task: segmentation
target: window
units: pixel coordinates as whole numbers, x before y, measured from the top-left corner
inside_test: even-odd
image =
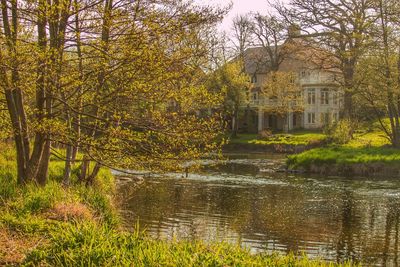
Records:
[[[253,92],[252,95],[252,100],[254,101],[258,100],[258,92]]]
[[[309,105],[314,104],[315,104],[315,89],[308,89],[308,93],[307,96],[308,100],[307,101]]]
[[[310,74],[310,72],[306,70],[302,70],[300,74],[300,77],[304,79],[307,78],[309,78]]]
[[[322,113],[320,114],[321,118],[321,122],[324,124],[322,125],[328,125],[330,122],[330,114],[328,113]]]
[[[251,83],[257,83],[257,77],[255,73],[251,78]]]
[[[338,121],[338,113],[333,113],[333,119],[334,121]]]
[[[321,104],[324,105],[328,105],[329,103],[329,89],[321,89]]]
[[[315,113],[308,113],[308,123],[310,124],[314,124],[315,122]]]
[[[338,94],[335,90],[333,93],[333,104],[336,105],[337,105]]]

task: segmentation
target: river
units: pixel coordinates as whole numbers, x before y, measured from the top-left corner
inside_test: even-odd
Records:
[[[201,171],[189,174],[187,179],[180,174],[166,174],[162,176],[149,176],[140,184],[126,182],[120,186],[119,191],[121,198],[121,212],[124,224],[128,228],[132,229],[137,224],[153,238],[170,239],[203,240],[207,242],[220,241],[239,243],[253,252],[274,251],[285,254],[291,251],[338,262],[351,259],[373,265],[397,266],[399,261],[400,181],[391,177],[377,178],[353,177],[329,177],[313,175],[280,173],[275,172],[274,168],[284,160],[278,156],[262,155],[235,156],[223,165],[208,165]]]

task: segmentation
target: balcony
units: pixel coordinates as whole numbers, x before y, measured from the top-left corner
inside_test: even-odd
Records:
[[[284,104],[275,99],[270,99],[260,98],[258,99],[253,99],[249,101],[248,106],[252,108],[271,108],[276,107],[282,104]],[[299,107],[303,105],[303,101],[301,99],[296,101],[295,100],[291,100],[290,106],[293,107]]]

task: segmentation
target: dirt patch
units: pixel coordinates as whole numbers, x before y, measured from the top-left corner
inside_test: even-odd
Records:
[[[73,221],[75,220],[80,221],[87,220],[91,220],[93,219],[93,215],[91,210],[85,205],[81,203],[57,203],[54,207],[45,214],[45,218],[46,217],[53,220],[62,221]]]
[[[0,266],[19,265],[24,259],[26,254],[38,247],[44,245],[49,241],[43,237],[34,236],[28,235],[23,235],[14,231],[11,231],[7,229],[0,229]]]

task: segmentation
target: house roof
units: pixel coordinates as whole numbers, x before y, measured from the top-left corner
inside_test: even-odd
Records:
[[[271,58],[269,54],[269,49],[273,50],[275,55],[281,56],[282,60],[279,69],[283,71],[290,71],[297,72],[303,69],[317,69],[332,72],[341,73],[338,67],[339,62],[336,57],[335,57],[328,51],[314,45],[313,45],[304,38],[292,38],[294,39],[289,39],[284,43],[275,47],[256,47],[248,48],[244,53],[244,59],[245,69],[248,74],[263,73],[268,73],[271,68]]]

